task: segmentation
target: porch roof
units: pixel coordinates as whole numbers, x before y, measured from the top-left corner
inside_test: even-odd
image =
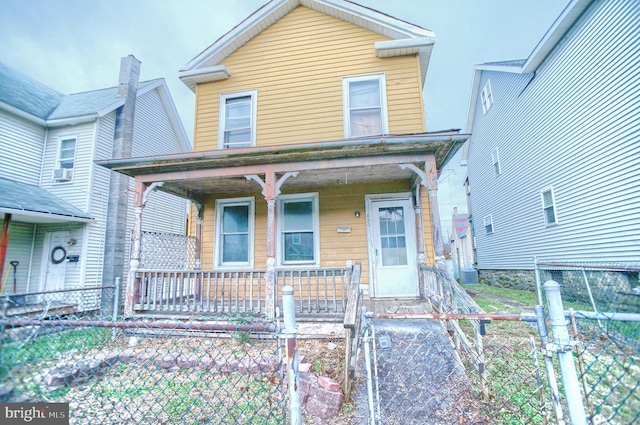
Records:
[[[339,183],[351,183],[396,180],[410,178],[413,172],[397,167],[401,163],[424,163],[426,155],[434,155],[438,169],[442,169],[470,135],[460,134],[456,129],[443,132],[391,135],[332,141],[224,150],[217,150],[132,158],[97,160],[97,164],[129,176],[136,177],[145,183],[166,182],[161,190],[188,197],[190,193],[237,193],[256,189],[255,183],[246,180],[245,175],[264,173],[268,168],[278,173],[299,172],[297,177],[288,181],[286,186],[314,186]]]
[[[61,199],[42,188],[35,186],[4,178],[0,178],[0,192],[2,195],[0,198],[0,218],[7,214],[12,214],[12,219],[15,221],[35,223],[50,223],[74,221],[87,222],[93,221],[93,217],[77,208],[66,201]]]

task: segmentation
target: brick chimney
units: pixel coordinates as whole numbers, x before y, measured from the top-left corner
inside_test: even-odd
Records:
[[[130,177],[116,172],[110,172],[110,187],[108,197],[108,208],[106,216],[106,229],[103,276],[103,285],[113,285],[116,277],[120,277],[124,288],[125,276],[125,250],[127,234],[127,214]],[[132,54],[121,59],[118,90],[117,95],[124,98],[124,104],[116,110],[116,117],[112,158],[122,158],[131,157],[133,140],[135,110],[140,68],[141,63]],[[112,306],[112,290],[110,296],[102,297],[103,311],[111,312]]]

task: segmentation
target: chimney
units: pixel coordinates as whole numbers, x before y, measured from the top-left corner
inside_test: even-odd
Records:
[[[125,244],[127,232],[127,214],[130,177],[111,171],[110,176],[110,184],[108,196],[108,208],[106,216],[106,231],[104,255],[103,285],[113,285],[116,277],[121,277],[122,282],[126,282],[125,269]],[[132,54],[121,59],[117,96],[124,98],[124,104],[116,110],[114,137],[112,152],[112,158],[126,158],[132,156],[132,152],[135,110],[140,69],[141,63]],[[102,299],[103,309],[108,308],[113,299],[109,296],[103,295]]]

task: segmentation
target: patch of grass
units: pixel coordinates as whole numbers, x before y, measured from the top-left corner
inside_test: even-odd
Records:
[[[479,284],[469,288],[472,289],[471,290],[508,299],[532,307],[538,304],[537,295],[535,292],[528,291],[509,288],[504,288],[483,284]]]

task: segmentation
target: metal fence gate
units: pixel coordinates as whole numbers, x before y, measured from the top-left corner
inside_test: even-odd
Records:
[[[533,312],[514,314],[364,314],[361,352],[364,359],[360,372],[366,378],[366,385],[360,385],[356,397],[358,424],[578,424],[631,424],[640,422],[640,313],[604,313],[564,310],[557,282],[549,282],[545,285],[547,310],[538,305]],[[481,338],[468,338],[466,342],[470,346],[463,350],[454,334],[455,326],[469,333],[479,326]]]

